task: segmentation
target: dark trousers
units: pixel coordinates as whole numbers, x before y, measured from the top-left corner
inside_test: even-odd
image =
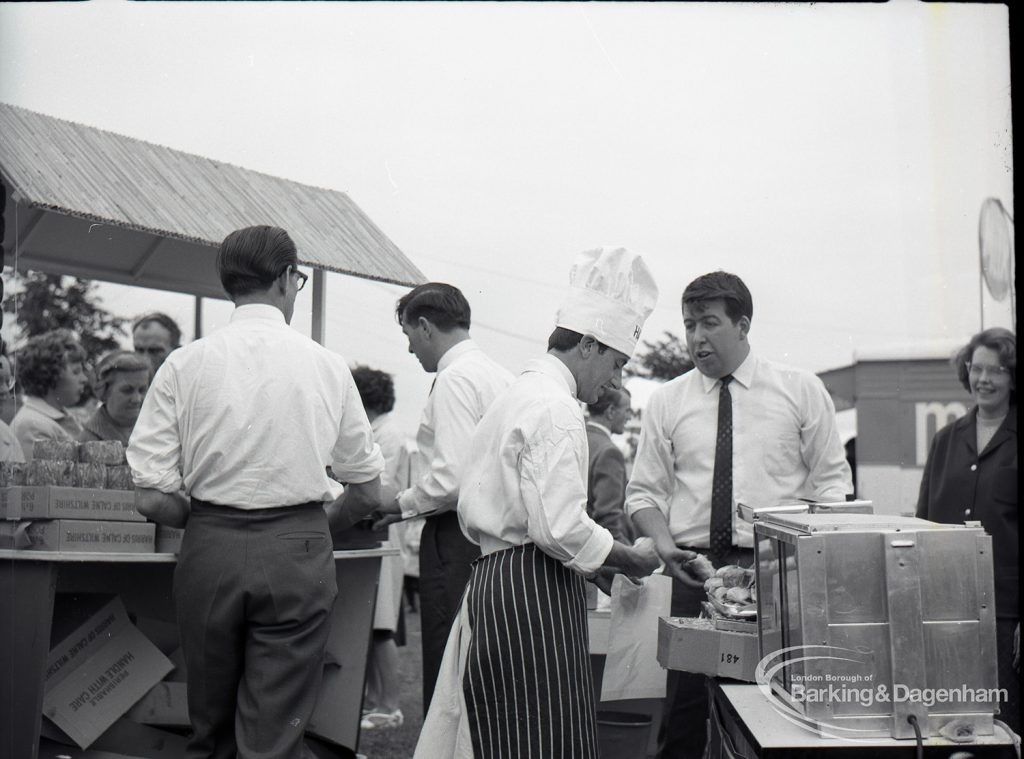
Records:
[[[321,503],[251,511],[193,501],[174,577],[174,596],[187,674],[187,696],[192,733],[187,754],[190,759],[298,759],[307,755],[301,740],[315,705],[322,674],[323,654],[330,630],[330,614],[337,592],[330,533]]]
[[[708,686],[708,676],[701,674],[668,669],[667,676],[665,709],[659,735],[659,759],[702,759],[707,738],[707,721],[709,713]],[[674,579],[673,584],[671,611],[672,616],[697,617],[701,611],[701,601],[708,598],[703,588],[691,588]],[[749,567],[753,566],[753,549],[733,548],[724,563]],[[707,549],[689,548],[702,553],[707,553]]]
[[[423,657],[423,698],[425,715],[430,704],[448,637],[470,575],[472,562],[481,556],[480,549],[465,538],[460,528],[456,511],[450,511],[426,519],[421,538],[419,558],[420,564],[419,591]]]

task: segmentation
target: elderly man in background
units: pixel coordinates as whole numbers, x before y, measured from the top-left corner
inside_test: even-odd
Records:
[[[154,312],[138,318],[133,325],[132,334],[134,351],[150,360],[154,374],[160,367],[171,352],[180,346],[181,330],[173,319],[165,314],[158,312]]]
[[[738,276],[720,271],[700,276],[686,287],[682,297],[682,313],[688,351],[697,368],[666,383],[653,392],[643,415],[638,449],[626,495],[626,508],[639,532],[654,538],[658,552],[673,578],[672,616],[698,616],[705,595],[702,583],[685,566],[699,554],[707,554],[716,567],[728,564],[753,564],[752,526],[735,518],[736,503],[766,507],[797,498],[842,502],[853,489],[851,475],[837,429],[834,406],[822,382],[811,372],[774,363],[752,353],[748,337],[753,313],[751,293]],[[670,670],[661,756],[676,758],[703,756],[708,705],[705,676]]]
[[[632,543],[632,528],[624,509],[626,478],[625,458],[611,436],[623,432],[631,411],[631,395],[625,388],[608,388],[596,402],[587,405],[587,420],[586,425],[589,454],[587,512],[597,523],[609,530],[614,538],[620,542]]]
[[[139,513],[165,524],[186,526],[172,588],[188,675],[187,698],[191,727],[189,757],[291,759],[308,756],[301,741],[317,699],[333,605],[337,592],[331,533],[351,526],[379,505],[383,461],[345,359],[289,328],[296,296],[308,277],[299,270],[295,244],[283,229],[259,225],[230,233],[220,245],[216,265],[225,290],[236,306],[226,327],[171,354],[155,377],[126,452],[135,480]],[[328,465],[345,488],[327,476]],[[178,494],[183,485],[191,503]]]
[[[462,535],[455,510],[461,474],[472,453],[471,438],[480,419],[494,399],[512,382],[512,375],[484,353],[470,337],[470,307],[460,290],[445,283],[429,283],[416,287],[399,300],[395,312],[412,352],[427,373],[437,373],[416,434],[419,480],[383,506],[387,521],[427,516],[420,542],[420,569],[419,586],[422,642],[424,714],[428,709],[446,641],[473,563],[481,552]]]

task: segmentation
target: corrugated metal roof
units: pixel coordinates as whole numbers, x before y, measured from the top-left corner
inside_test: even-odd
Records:
[[[307,266],[396,284],[413,285],[426,281],[422,273],[344,192],[318,188],[0,103],[0,169],[8,187],[6,249],[12,252],[17,244],[25,266],[127,283],[222,297],[214,269],[215,248],[229,231],[254,224],[269,224],[285,228],[297,243],[300,261]]]

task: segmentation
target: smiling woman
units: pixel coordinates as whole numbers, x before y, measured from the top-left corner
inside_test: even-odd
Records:
[[[980,522],[992,539],[992,560],[994,573],[997,628],[998,686],[1006,692],[1006,700],[1000,704],[1001,716],[1016,732],[1020,730],[1019,693],[1019,521],[1016,408],[1016,342],[1014,333],[1002,328],[991,328],[975,335],[953,360],[961,383],[971,393],[976,405],[967,415],[953,422],[935,434],[923,474],[916,516],[942,523]]]

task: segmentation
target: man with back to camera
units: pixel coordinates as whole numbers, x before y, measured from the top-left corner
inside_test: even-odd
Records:
[[[626,494],[626,508],[639,532],[654,538],[658,553],[673,577],[672,616],[698,616],[704,584],[685,565],[699,554],[707,554],[714,565],[739,564],[750,567],[753,561],[752,525],[734,518],[736,502],[753,507],[769,506],[797,498],[841,502],[853,489],[850,471],[837,430],[834,406],[822,382],[813,373],[771,362],[751,352],[748,336],[753,311],[750,292],[738,276],[719,271],[696,278],[682,293],[682,311],[688,351],[696,369],[666,383],[651,395],[642,419],[640,442]],[[670,670],[661,757],[702,757],[706,737],[707,695],[704,675]]]
[[[631,395],[625,388],[607,388],[598,400],[587,405],[586,429],[589,454],[587,512],[596,522],[607,529],[618,542],[632,543],[632,528],[624,509],[626,478],[625,458],[612,438],[612,434],[622,434],[631,411]]]
[[[173,319],[165,314],[158,312],[153,312],[138,318],[133,325],[132,333],[134,352],[144,356],[151,362],[153,374],[157,371],[171,352],[180,346],[181,330]]]
[[[236,305],[227,326],[170,354],[148,392],[127,452],[137,490],[138,511],[157,522],[185,528],[173,589],[187,674],[187,700],[192,729],[188,757],[292,759],[311,756],[301,741],[318,694],[332,608],[337,592],[331,534],[352,525],[379,505],[383,461],[345,359],[289,328],[296,296],[307,278],[299,269],[295,245],[283,229],[259,225],[231,232],[220,245],[217,264],[223,287]],[[328,465],[346,488],[327,477]]]
[[[469,336],[471,308],[460,290],[445,283],[426,283],[411,290],[397,303],[396,316],[408,340],[409,352],[415,355],[427,373],[437,373],[416,434],[419,480],[381,508],[385,515],[379,524],[428,514],[420,540],[419,559],[420,614],[423,654],[423,698],[425,714],[431,699],[446,641],[474,561],[481,551],[462,535],[455,509],[458,501],[459,477],[469,457],[472,433],[492,400],[512,382],[512,374],[488,357]]]

